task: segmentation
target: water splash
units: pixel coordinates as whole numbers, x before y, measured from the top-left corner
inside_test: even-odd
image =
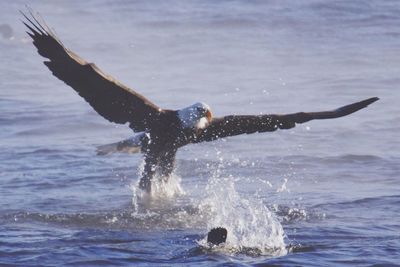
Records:
[[[213,171],[205,189],[205,197],[200,200],[192,200],[191,206],[193,211],[179,209],[179,198],[185,194],[180,185],[181,178],[174,174],[167,180],[158,178],[153,180],[151,193],[147,194],[138,188],[138,183],[131,186],[133,194],[132,202],[135,212],[132,216],[137,217],[141,215],[151,218],[156,214],[161,217],[176,220],[172,225],[184,225],[191,228],[211,229],[215,227],[224,227],[229,231],[226,243],[216,249],[224,253],[243,253],[253,255],[261,255],[278,256],[285,255],[287,251],[284,240],[285,234],[281,224],[272,211],[264,204],[262,199],[256,196],[252,197],[245,197],[238,193],[234,185],[239,177],[225,176],[223,170],[226,164],[221,154],[217,153],[219,162],[211,167]],[[200,246],[207,247],[206,236],[198,242]],[[164,216],[168,214],[174,216]]]
[[[185,191],[181,188],[181,177],[175,174],[171,174],[168,179],[162,178],[164,177],[155,176],[152,181],[151,188],[151,192],[147,193],[139,188],[139,183],[138,181],[131,185],[130,187],[132,191],[132,205],[136,213],[140,211],[140,206],[146,209],[150,208],[155,209],[167,206],[172,206],[177,198],[185,195]]]
[[[282,184],[276,191],[278,193],[287,192],[291,192],[290,191],[287,187],[288,179],[286,178],[285,177]]]
[[[158,174],[154,176],[151,182],[151,192],[149,193],[144,191],[139,188],[139,180],[138,180],[130,185],[130,188],[132,192],[132,204],[134,211],[133,215],[136,216],[143,212],[147,213],[151,210],[157,210],[168,209],[174,206],[175,201],[178,197],[186,195],[184,191],[181,186],[181,177],[173,173],[167,179],[158,175]],[[138,176],[140,177],[144,169],[144,159],[138,168]]]
[[[231,253],[242,253],[249,254],[281,256],[287,253],[284,240],[285,235],[282,226],[274,214],[263,203],[261,199],[257,198],[244,198],[235,190],[235,180],[233,176],[221,177],[220,173],[220,168],[223,168],[223,160],[221,160],[220,167],[214,174],[210,179],[206,188],[207,196],[199,205],[201,212],[207,215],[207,229],[209,230],[215,227],[225,227],[228,231],[227,241],[223,246],[217,249]],[[198,242],[201,246],[207,246],[206,241],[206,237]]]

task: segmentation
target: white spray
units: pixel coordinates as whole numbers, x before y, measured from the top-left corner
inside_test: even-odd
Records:
[[[206,188],[207,196],[200,204],[200,208],[203,212],[208,214],[207,229],[209,230],[215,227],[223,227],[227,229],[228,233],[226,244],[221,249],[236,253],[241,253],[260,254],[278,256],[287,254],[284,239],[285,234],[280,223],[273,213],[263,204],[262,200],[255,198],[245,198],[238,193],[235,188],[234,177],[230,176],[222,178],[218,169],[210,179]],[[203,240],[199,241],[200,245],[206,245],[206,237]],[[223,167],[223,160],[221,160],[219,169]]]

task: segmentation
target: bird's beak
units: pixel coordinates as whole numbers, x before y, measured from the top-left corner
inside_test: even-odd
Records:
[[[206,114],[207,120],[209,123],[212,121],[212,115],[211,111],[207,110]]]

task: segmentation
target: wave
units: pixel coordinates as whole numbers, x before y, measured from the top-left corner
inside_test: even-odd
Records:
[[[369,207],[374,207],[376,208],[382,206],[398,207],[400,204],[400,195],[390,195],[388,196],[369,197],[365,198],[357,199],[349,201],[340,202],[332,203],[325,203],[313,206],[313,208],[323,208],[330,207],[343,208],[344,206]]]
[[[164,230],[173,229],[179,229],[191,227],[196,227],[196,223],[190,221],[191,217],[190,215],[197,211],[192,207],[180,207],[175,209],[165,210],[161,212],[149,211],[145,213],[137,213],[133,210],[110,211],[106,212],[84,213],[55,213],[51,214],[38,212],[28,212],[28,211],[9,213],[2,215],[0,219],[3,223],[22,223],[31,222],[51,224],[66,227],[71,227],[108,228],[119,229],[142,230],[155,230],[160,229]],[[198,227],[202,225],[197,225]]]
[[[302,221],[316,221],[323,220],[326,218],[326,214],[320,210],[319,209],[311,208],[302,208],[294,206],[278,205],[274,205],[270,208],[275,212],[282,224],[290,224]]]
[[[173,200],[168,201],[164,199],[157,202],[153,201],[151,208],[147,203],[142,203],[139,211],[132,207],[127,209],[104,211],[88,212],[66,213],[50,213],[23,211],[10,211],[0,215],[0,219],[3,223],[12,222],[18,223],[33,222],[53,224],[68,227],[76,227],[105,228],[142,230],[159,229],[163,230],[170,229],[192,228],[197,229],[211,228],[217,225],[222,225],[221,218],[218,219],[210,217],[205,210],[216,209],[209,206],[207,207],[191,204],[176,206]],[[276,219],[285,224],[294,223],[300,221],[320,220],[325,218],[325,214],[314,210],[303,209],[287,206],[281,206],[273,205],[268,208],[276,215],[270,214],[266,216],[276,216]],[[203,205],[207,205],[206,202],[210,202],[210,198],[203,201]],[[263,223],[267,222],[259,218]],[[249,218],[242,218],[247,221]],[[231,203],[225,202],[229,205]],[[221,214],[220,216],[226,216]],[[215,203],[210,204],[215,205]]]

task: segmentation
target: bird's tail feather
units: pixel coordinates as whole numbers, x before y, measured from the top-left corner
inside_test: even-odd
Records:
[[[97,155],[105,155],[117,152],[133,153],[137,153],[141,151],[141,139],[142,135],[137,135],[133,137],[123,140],[119,142],[103,145],[97,147]]]

